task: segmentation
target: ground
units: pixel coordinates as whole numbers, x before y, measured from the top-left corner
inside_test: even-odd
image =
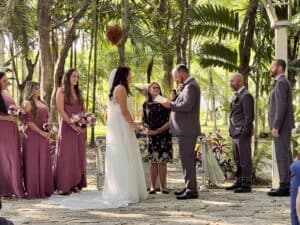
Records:
[[[226,191],[222,188],[216,189],[211,189],[207,192],[200,192],[198,199],[181,201],[176,200],[173,191],[182,188],[183,184],[183,178],[179,162],[169,164],[168,185],[171,190],[169,195],[160,194],[152,195],[145,201],[140,203],[134,204],[124,208],[101,210],[74,211],[58,208],[57,206],[44,204],[39,200],[12,199],[8,200],[3,200],[3,207],[0,212],[0,216],[7,218],[13,221],[15,225],[59,225],[68,224],[77,225],[81,224],[96,225],[155,225],[159,224],[170,225],[186,225],[190,224],[221,225],[279,225],[290,224],[289,198],[274,198],[268,197],[266,193],[270,188],[264,187],[256,187],[251,194],[236,194]],[[89,177],[89,185],[88,189],[95,189],[95,163],[90,152],[88,169]],[[222,185],[230,185],[228,183]]]

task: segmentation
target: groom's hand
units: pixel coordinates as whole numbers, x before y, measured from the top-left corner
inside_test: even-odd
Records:
[[[164,107],[170,109],[171,107],[171,102],[169,101],[166,102],[161,104],[164,106]]]

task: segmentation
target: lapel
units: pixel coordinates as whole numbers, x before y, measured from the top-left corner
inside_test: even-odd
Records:
[[[280,76],[277,80],[274,80],[273,87],[270,93],[269,98],[269,104],[271,102],[271,98],[275,90],[276,86],[277,84],[278,86],[278,81],[281,80],[285,80],[286,78],[285,74],[284,76]]]
[[[184,83],[180,89],[180,93],[179,93],[178,97],[175,102],[178,100],[178,101],[181,100],[182,94],[184,90],[185,87],[193,81],[194,81],[194,78],[190,78],[192,79],[188,80],[188,82]]]

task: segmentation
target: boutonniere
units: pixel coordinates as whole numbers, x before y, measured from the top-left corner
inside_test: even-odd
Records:
[[[177,91],[178,93],[182,92],[184,88],[184,84],[178,84]]]
[[[238,100],[238,96],[236,92],[233,97],[232,95],[231,102],[236,102]]]

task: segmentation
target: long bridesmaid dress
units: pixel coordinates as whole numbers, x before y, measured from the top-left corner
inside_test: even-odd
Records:
[[[73,188],[77,187],[80,191],[82,188],[87,186],[86,175],[86,154],[84,134],[82,133],[78,135],[72,128],[69,124],[62,120],[59,127],[59,131],[58,136],[56,153],[54,169],[55,173],[54,178],[55,190],[65,193],[69,192]],[[65,103],[64,108],[65,111],[70,118],[73,114],[77,114],[84,111],[81,106],[78,100],[71,105]],[[64,92],[63,88],[60,90]]]
[[[52,168],[50,152],[50,145],[48,140],[27,126],[24,133],[23,144],[23,151],[24,173],[25,174],[24,178],[25,188],[27,192],[27,198],[29,199],[44,198],[48,197],[53,193],[54,187],[53,173]],[[34,122],[41,130],[44,123],[48,122],[49,112],[47,107],[39,107],[37,112],[37,116],[33,121],[31,112],[22,115],[22,120],[25,124],[29,122]]]
[[[18,197],[24,197],[24,192],[22,183],[21,170],[21,163],[20,138],[18,130],[16,123],[8,121],[0,120],[0,131],[1,129],[0,138],[0,184],[1,196],[6,197],[12,197],[14,194]],[[5,104],[7,108],[11,105],[15,105],[14,100],[8,95],[2,94]],[[4,113],[0,113],[1,115],[5,115]]]

